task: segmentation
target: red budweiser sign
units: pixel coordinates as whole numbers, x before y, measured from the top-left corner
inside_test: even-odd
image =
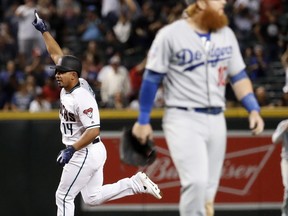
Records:
[[[216,206],[223,206],[227,205],[232,206],[244,206],[255,205],[260,206],[275,205],[279,207],[282,201],[283,193],[283,189],[280,168],[280,154],[281,146],[271,144],[271,134],[255,137],[248,133],[243,135],[243,132],[238,134],[229,135],[226,155],[222,172],[221,180],[216,199]],[[155,162],[149,166],[144,168],[138,168],[122,164],[119,158],[119,134],[113,133],[106,133],[101,137],[107,147],[108,157],[104,171],[104,179],[106,184],[115,182],[122,178],[131,176],[140,170],[144,170],[149,176],[154,181],[159,185],[164,194],[162,200],[157,200],[150,196],[145,194],[128,197],[110,202],[98,207],[93,208],[83,205],[85,210],[91,211],[96,210],[119,210],[160,209],[162,210],[177,209],[179,200],[180,187],[180,183],[177,171],[172,161],[164,138],[161,134],[154,138],[157,145],[158,156]]]

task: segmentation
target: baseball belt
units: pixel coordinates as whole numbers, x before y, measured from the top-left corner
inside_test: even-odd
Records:
[[[208,114],[216,115],[222,112],[223,112],[223,108],[221,107],[213,107],[197,108],[184,107],[174,106],[169,106],[166,108],[173,108],[182,110],[187,111],[194,110],[196,112]]]
[[[100,137],[97,137],[92,143],[92,144],[96,144],[96,143],[100,142]]]

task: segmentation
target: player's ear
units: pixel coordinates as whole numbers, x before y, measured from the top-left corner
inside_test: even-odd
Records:
[[[71,80],[75,80],[79,78],[78,77],[77,72],[73,72],[75,71],[69,73],[72,75],[70,76]]]
[[[77,72],[73,72],[73,77],[75,77],[75,79],[79,79],[78,73]]]
[[[205,10],[207,6],[208,2],[207,4],[207,0],[200,0],[196,1],[196,3],[199,9],[201,10]]]

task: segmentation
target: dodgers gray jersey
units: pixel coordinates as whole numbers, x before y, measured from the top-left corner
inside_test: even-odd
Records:
[[[209,106],[225,107],[225,87],[228,77],[236,74],[243,70],[245,66],[235,35],[229,27],[225,27],[215,32],[211,33],[210,38],[210,42],[203,43],[200,36],[195,32],[185,19],[181,19],[162,28],[158,33],[153,42],[148,54],[146,68],[156,72],[166,74],[164,81],[164,95],[166,106],[199,107],[211,107]]]
[[[63,144],[67,145],[71,145],[75,143],[81,136],[86,129],[97,127],[100,127],[100,122],[99,111],[98,106],[95,99],[89,91],[84,88],[80,87],[80,83],[69,92],[67,92],[63,89],[61,90],[60,97],[61,104],[60,105],[60,110],[59,114],[60,120],[60,128],[62,135],[62,140]]]

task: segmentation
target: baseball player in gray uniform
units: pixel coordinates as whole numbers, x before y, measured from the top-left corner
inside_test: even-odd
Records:
[[[288,119],[281,121],[277,126],[272,136],[272,142],[276,144],[281,143],[282,141],[281,161],[280,165],[281,169],[282,181],[284,188],[284,192],[282,208],[282,216],[288,216]]]
[[[62,176],[56,194],[57,216],[74,216],[74,199],[80,192],[85,203],[89,205],[99,205],[104,202],[139,193],[147,193],[152,195],[158,199],[162,198],[161,192],[156,184],[150,180],[146,174],[142,172],[137,173],[131,177],[122,179],[115,183],[111,184],[103,185],[103,170],[107,155],[105,147],[100,138],[100,120],[98,106],[92,91],[90,91],[89,84],[82,79],[78,80],[81,74],[82,65],[79,59],[71,55],[64,55],[60,47],[48,31],[45,23],[35,11],[35,19],[32,24],[41,32],[49,54],[56,65],[52,67],[55,71],[56,80],[62,89],[60,95],[61,102],[59,115],[60,121],[60,127],[62,135],[62,143],[67,147],[61,150],[57,158],[58,164],[63,166]]]
[[[182,19],[176,21],[162,28],[157,34],[150,48],[139,98],[140,107],[138,118],[133,127],[132,132],[143,144],[147,138],[152,139],[153,135],[150,123],[150,115],[153,105],[154,98],[159,85],[163,83],[164,89],[165,109],[162,126],[168,147],[179,176],[181,184],[181,192],[179,208],[181,216],[214,216],[214,209],[213,205],[221,174],[226,148],[227,131],[225,117],[223,113],[225,109],[225,88],[227,81],[231,83],[236,96],[249,113],[249,124],[252,134],[260,134],[264,128],[264,123],[259,113],[260,108],[253,92],[252,84],[245,71],[245,67],[236,38],[233,32],[227,25],[227,18],[224,12],[226,0],[187,0],[188,6]]]

